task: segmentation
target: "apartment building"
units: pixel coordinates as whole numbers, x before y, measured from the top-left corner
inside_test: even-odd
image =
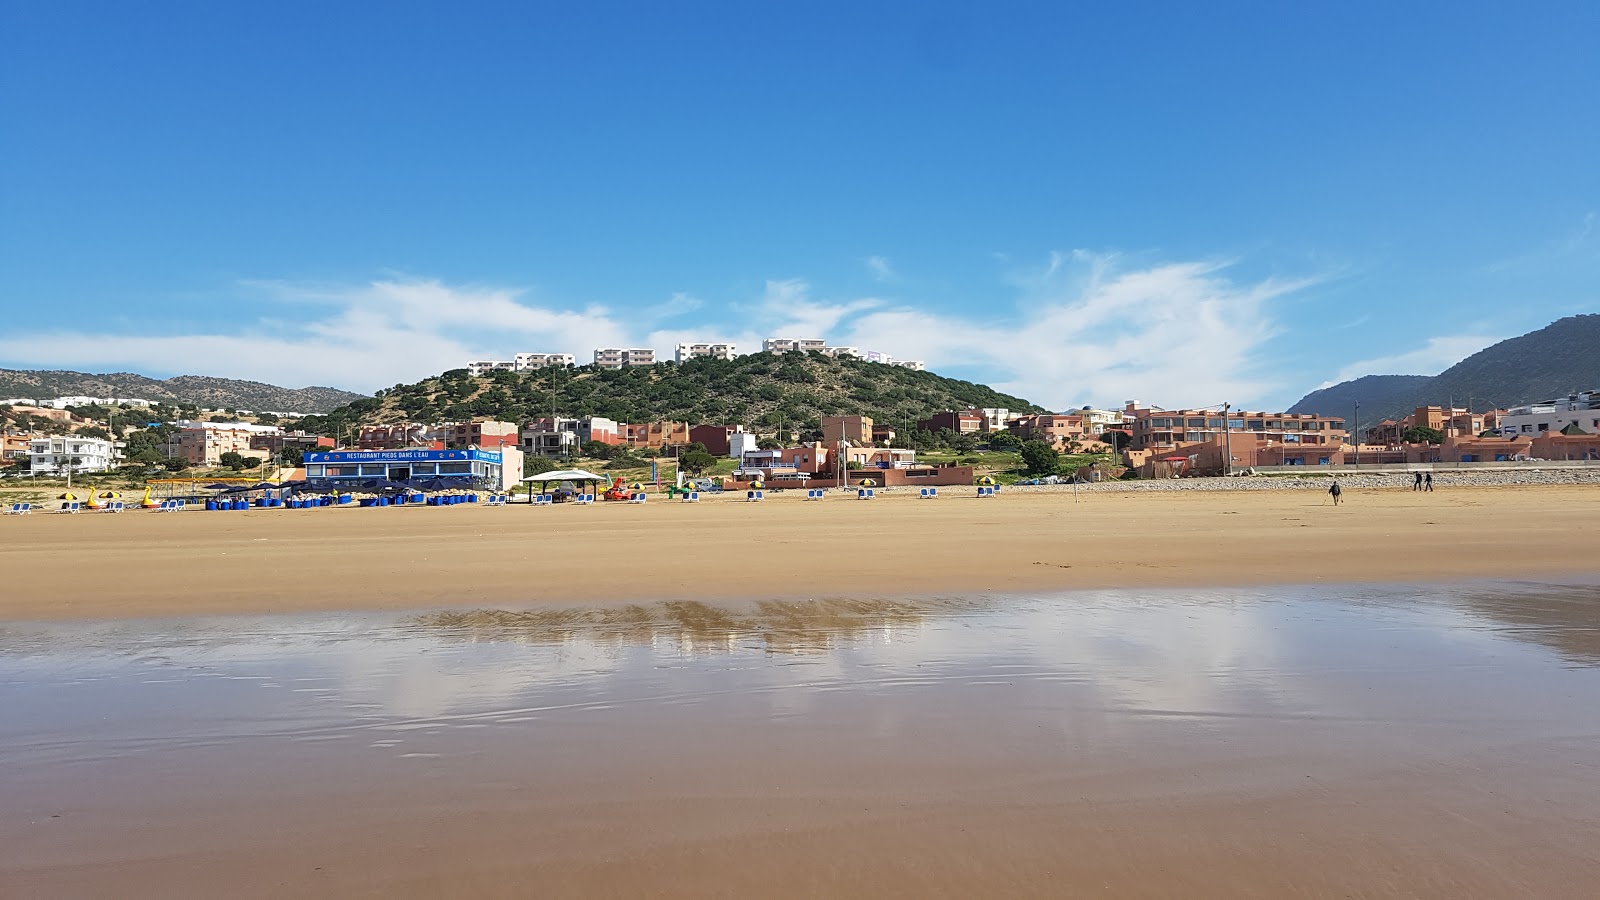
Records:
[[[561,353],[520,353],[515,355],[513,362],[515,371],[524,372],[541,368],[556,367],[568,367],[576,364],[574,355]]]
[[[1008,427],[1011,420],[1011,415],[1009,410],[1005,408],[982,408],[978,410],[980,417],[980,430],[986,432],[994,432],[1005,431]]]
[[[603,417],[591,416],[578,420],[576,431],[580,445],[593,441],[612,446],[622,445],[625,441],[627,425]]]
[[[855,358],[861,358],[862,354],[859,348],[851,346],[839,346],[835,347],[824,347],[821,351],[823,355],[836,359]]]
[[[696,342],[694,343],[681,343],[676,346],[674,357],[676,362],[683,363],[691,359],[708,358],[723,360],[731,360],[737,355],[735,343],[720,343]]]
[[[983,416],[975,409],[954,411],[943,411],[918,422],[917,427],[922,430],[935,431],[947,429],[958,434],[973,434],[982,430]]]
[[[7,464],[20,459],[28,459],[31,441],[37,436],[34,431],[11,428],[0,429],[0,465]]]
[[[48,436],[30,439],[28,455],[30,471],[36,474],[52,474],[65,472],[69,469],[74,472],[89,472],[106,471],[113,468],[120,455],[114,442],[104,439],[70,436]]]
[[[454,447],[475,447],[490,450],[497,450],[505,446],[518,447],[520,429],[514,423],[483,419],[475,419],[469,422],[457,423],[451,427],[449,442]]]
[[[1572,393],[1565,397],[1514,407],[1498,417],[1497,426],[1502,436],[1536,436],[1547,433],[1569,431],[1575,428],[1590,434],[1600,433],[1600,391],[1588,390]]]
[[[858,446],[870,446],[873,442],[873,421],[870,417],[856,416],[824,416],[821,420],[821,428],[824,441],[831,446],[836,446],[842,440]]]
[[[915,371],[925,371],[925,365],[923,361],[919,360],[897,360],[890,364]]]
[[[579,420],[571,418],[545,417],[526,423],[520,433],[523,454],[547,457],[567,457],[575,454],[579,443],[578,432]]]
[[[594,364],[602,368],[618,369],[630,366],[649,366],[655,364],[655,350],[645,348],[597,348],[594,352]]]
[[[250,437],[250,448],[254,450],[265,451],[269,459],[278,456],[286,449],[297,449],[303,453],[335,449],[336,443],[333,438],[309,434],[303,431],[294,432],[258,433]]]
[[[204,422],[184,420],[177,423],[177,429],[167,439],[163,447],[163,454],[169,458],[181,458],[194,467],[219,466],[222,455],[231,452],[261,461],[270,457],[270,452],[253,446],[252,442],[257,436],[281,433],[279,427],[240,422]]]
[[[730,455],[733,436],[744,431],[744,426],[703,424],[691,427],[688,432],[688,443],[703,443],[707,452],[713,455],[725,457]]]
[[[1098,435],[1103,434],[1106,430],[1121,428],[1124,424],[1124,413],[1119,410],[1100,410],[1088,406],[1068,412],[1083,417],[1085,430],[1091,434]]]
[[[516,365],[514,361],[472,361],[467,363],[466,368],[469,374],[475,377],[480,376],[496,370],[509,371],[516,371]]]
[[[634,423],[624,426],[627,446],[634,448],[650,448],[662,450],[672,446],[690,443],[690,430],[687,422],[651,422],[649,423]]]
[[[1365,431],[1366,443],[1380,445],[1397,445],[1403,443],[1405,432],[1416,427],[1423,427],[1438,431],[1443,435],[1474,437],[1496,426],[1497,413],[1493,411],[1486,413],[1475,413],[1465,408],[1449,408],[1437,406],[1416,407],[1412,413],[1398,420],[1385,419]]]
[[[1037,414],[1023,416],[1013,421],[1009,428],[1012,434],[1024,441],[1043,441],[1060,450],[1070,443],[1087,439],[1083,416],[1068,414]]]
[[[1344,418],[1305,414],[1249,412],[1234,410],[1226,416],[1219,410],[1164,410],[1139,406],[1137,401],[1129,401],[1122,414],[1131,424],[1130,451],[1163,451],[1213,441],[1230,433],[1243,442],[1255,440],[1317,448],[1341,448],[1346,437]]]
[[[764,340],[762,347],[764,353],[779,354],[791,352],[809,352],[813,351],[821,353],[826,351],[826,342],[819,339],[784,338],[772,337]]]

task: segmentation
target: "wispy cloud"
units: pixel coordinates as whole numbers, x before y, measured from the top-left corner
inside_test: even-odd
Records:
[[[1483,271],[1494,274],[1523,269],[1530,266],[1546,267],[1559,263],[1592,264],[1600,260],[1600,240],[1595,231],[1600,223],[1600,215],[1591,210],[1585,213],[1577,223],[1568,227],[1564,236],[1518,254],[1493,261],[1483,266]]]
[[[490,287],[450,286],[434,280],[387,280],[359,286],[323,286],[259,281],[246,285],[276,306],[279,318],[265,319],[234,332],[151,335],[62,331],[4,336],[5,358],[15,364],[99,369],[124,368],[159,374],[215,374],[295,386],[318,384],[368,391],[458,366],[470,359],[497,357],[492,350],[513,343],[531,349],[557,350],[618,344],[629,334],[604,307],[562,310],[528,304],[519,291]]]
[[[1503,339],[1504,336],[1474,335],[1432,336],[1423,346],[1398,353],[1353,362],[1343,367],[1335,377],[1321,384],[1319,388],[1368,375],[1397,374],[1435,375],[1468,356]]]
[[[876,255],[868,257],[866,261],[867,267],[875,280],[881,282],[890,282],[896,280],[898,276],[890,261],[886,257]]]

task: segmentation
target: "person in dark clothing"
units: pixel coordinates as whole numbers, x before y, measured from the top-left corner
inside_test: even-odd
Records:
[[[1424,475],[1424,488],[1425,492],[1433,492],[1433,478],[1431,472]]]
[[[1414,478],[1413,491],[1421,491],[1423,487],[1423,473],[1419,472],[1414,472]]]
[[[1335,506],[1339,505],[1342,492],[1342,488],[1336,480],[1332,482],[1328,491],[1332,498]]]

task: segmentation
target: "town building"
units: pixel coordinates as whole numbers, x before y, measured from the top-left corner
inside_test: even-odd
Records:
[[[837,446],[839,442],[846,441],[857,445],[866,446],[873,443],[873,421],[870,417],[856,415],[852,416],[822,416],[821,421],[822,439],[831,446]]]
[[[569,457],[576,454],[578,442],[578,420],[570,418],[544,417],[526,423],[521,431],[521,449],[526,454],[552,458],[559,457]]]
[[[604,368],[618,369],[631,366],[650,366],[655,364],[655,350],[646,348],[599,348],[594,351],[593,363],[597,366]]]
[[[1337,449],[1343,446],[1346,436],[1343,418],[1301,414],[1231,411],[1225,419],[1221,410],[1164,410],[1139,406],[1137,401],[1128,401],[1123,417],[1131,423],[1131,451],[1166,451],[1209,442],[1231,433],[1243,442],[1257,440],[1313,448],[1313,454],[1323,449]]]
[[[879,423],[875,423],[872,427],[871,431],[872,443],[887,445],[892,443],[898,435],[893,426]]]
[[[1088,406],[1068,412],[1083,417],[1086,432],[1096,435],[1102,434],[1108,430],[1121,428],[1124,424],[1124,413],[1119,410],[1100,410]]]
[[[684,422],[664,422],[632,423],[625,426],[626,444],[632,448],[664,450],[672,446],[690,443],[688,423]]]
[[[1530,440],[1529,456],[1536,459],[1555,461],[1586,460],[1591,461],[1600,460],[1600,434],[1594,433],[1581,434],[1548,431]]]
[[[103,406],[124,406],[145,408],[154,405],[148,399],[134,398],[96,397],[75,395],[59,397],[44,401],[38,405],[51,407],[57,409],[66,409],[70,407]]]
[[[738,431],[728,436],[728,449],[725,455],[735,459],[740,459],[745,453],[758,449],[759,439],[753,432]]]
[[[736,345],[730,342],[724,343],[682,343],[678,344],[675,350],[675,362],[684,363],[691,359],[704,358],[709,358],[721,360],[732,360],[736,355]]]
[[[1036,414],[1022,416],[1010,424],[1010,432],[1023,441],[1043,441],[1060,451],[1071,443],[1084,441],[1090,437],[1086,433],[1082,416],[1067,414]]]
[[[484,375],[497,370],[512,372],[516,371],[516,363],[512,361],[485,361],[469,361],[466,366],[469,375],[476,377]]]
[[[826,342],[819,339],[808,339],[771,337],[765,339],[762,346],[763,352],[774,354],[781,354],[791,352],[824,352],[826,348]]]
[[[33,431],[10,427],[0,428],[0,465],[10,464],[18,460],[25,460],[29,457],[31,441],[37,437],[44,437]]]
[[[958,434],[973,434],[982,430],[984,418],[976,409],[954,411],[943,411],[918,422],[917,427],[922,430],[931,431],[949,430]]]
[[[859,358],[863,355],[858,347],[848,346],[827,347],[825,346],[821,351],[823,355],[836,359]]]
[[[1412,413],[1398,420],[1385,419],[1367,429],[1364,436],[1367,443],[1378,445],[1397,445],[1405,442],[1404,433],[1418,427],[1439,431],[1441,435],[1476,436],[1496,426],[1497,412],[1475,413],[1466,408],[1449,408],[1437,406],[1416,407]]]
[[[978,410],[980,417],[980,430],[986,432],[999,432],[1007,429],[1011,418],[1010,410],[1003,408],[982,408]]]
[[[514,370],[518,372],[525,372],[541,368],[558,367],[569,367],[575,365],[575,358],[572,354],[556,353],[520,353],[515,355],[513,360]]]
[[[240,422],[214,422],[182,420],[176,423],[176,429],[167,438],[163,446],[163,453],[168,458],[180,458],[195,467],[213,467],[221,464],[221,457],[229,452],[258,461],[265,460],[272,454],[251,444],[256,436],[280,434],[281,430],[277,426]]]
[[[418,448],[423,449],[444,449],[446,443],[452,440],[453,423],[432,425],[403,422],[385,425],[362,426],[356,434],[355,447],[365,450]]]
[[[475,419],[468,422],[458,423],[452,426],[448,444],[455,447],[475,447],[487,449],[496,449],[507,446],[516,447],[519,443],[519,428],[515,423],[483,419]]]
[[[925,371],[925,365],[923,361],[919,360],[900,360],[892,363],[894,365],[916,371]]]
[[[356,490],[378,487],[383,481],[408,483],[426,490],[472,489],[506,491],[520,482],[522,471],[522,454],[515,446],[507,446],[494,450],[478,449],[341,450],[307,453],[304,460],[307,487],[313,490]]]
[[[333,449],[337,446],[333,438],[310,434],[303,431],[294,432],[260,433],[252,435],[249,442],[251,450],[266,451],[269,459],[280,456],[285,449],[296,449],[303,453]]]
[[[1600,434],[1600,391],[1588,390],[1572,393],[1565,397],[1514,407],[1508,410],[1498,419],[1497,428],[1503,436],[1536,436],[1547,433],[1560,433],[1574,426],[1586,433]]]
[[[700,443],[704,445],[707,453],[717,456],[725,457],[730,455],[732,437],[744,430],[744,426],[701,424],[688,429],[688,443]]]
[[[586,444],[592,441],[612,446],[625,444],[627,425],[604,417],[590,416],[578,421],[576,431],[579,444]]]
[[[93,472],[106,471],[112,469],[121,455],[114,442],[109,440],[68,435],[39,437],[30,440],[28,455],[30,471],[35,474],[52,474],[68,472]]]

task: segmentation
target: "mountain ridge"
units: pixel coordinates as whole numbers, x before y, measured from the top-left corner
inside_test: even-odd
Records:
[[[1517,405],[1561,396],[1575,390],[1600,388],[1600,314],[1582,314],[1563,318],[1537,330],[1499,342],[1469,356],[1434,376],[1370,375],[1310,392],[1288,410],[1294,412],[1351,417],[1355,401],[1360,401],[1363,422],[1405,416],[1418,406],[1456,404],[1480,411]]]
[[[0,397],[27,397],[42,400],[65,396],[124,397],[174,404],[192,404],[203,407],[303,413],[323,413],[361,398],[361,394],[323,386],[287,388],[255,381],[195,375],[182,375],[162,380],[127,372],[98,374],[63,370],[36,370],[0,369]]]

